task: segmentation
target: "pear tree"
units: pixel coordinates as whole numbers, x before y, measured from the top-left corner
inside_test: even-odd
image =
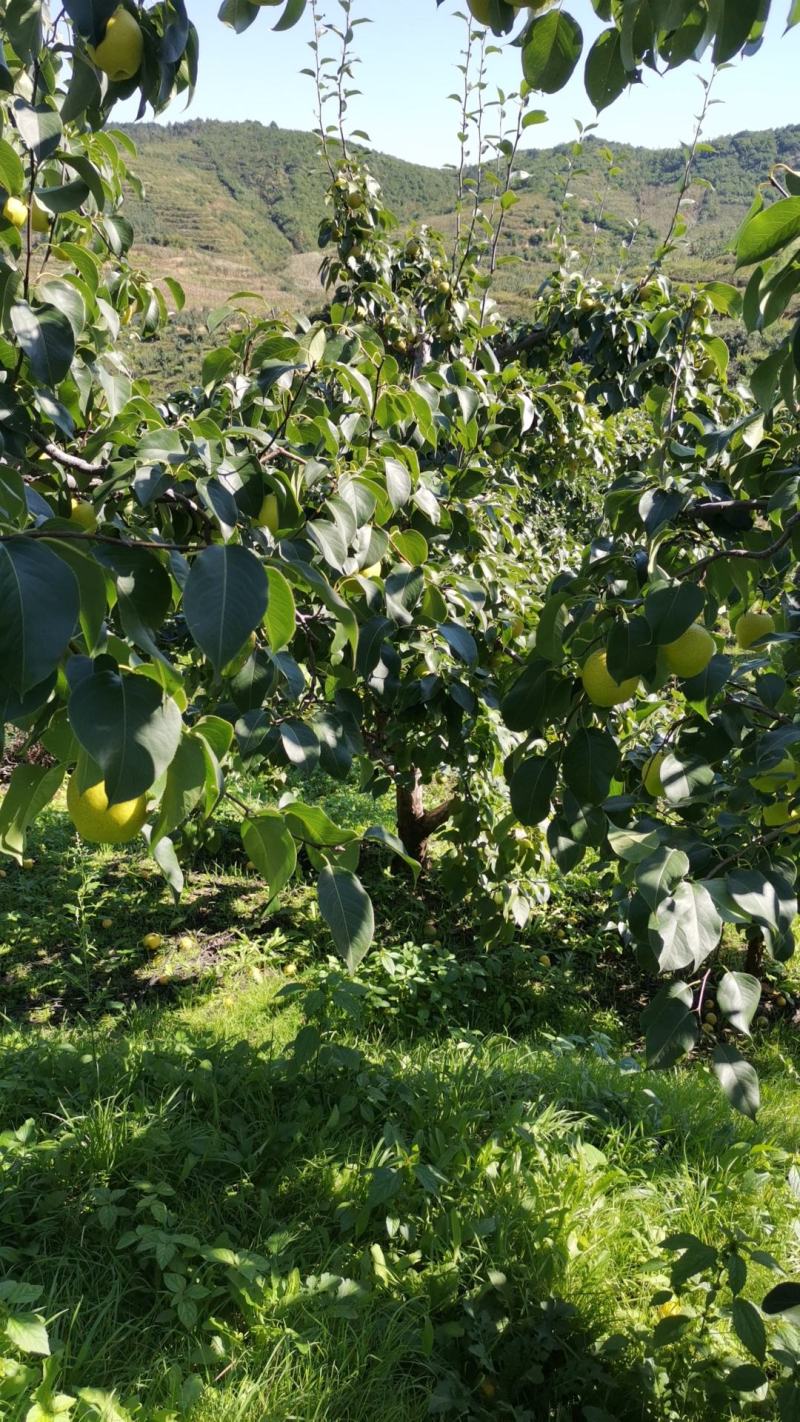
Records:
[[[752,1115],[759,1101],[754,1071],[737,1049],[758,1008],[763,954],[782,961],[792,955],[799,800],[797,343],[789,333],[753,371],[750,391],[729,387],[727,348],[713,327],[720,314],[760,331],[784,317],[795,293],[800,175],[772,173],[736,239],[737,264],[748,283],[672,288],[661,267],[681,235],[681,208],[649,271],[612,291],[569,270],[554,276],[524,323],[507,324],[490,300],[503,217],[515,201],[515,162],[533,94],[557,92],[584,59],[586,90],[599,112],[649,68],[672,69],[707,48],[716,66],[757,50],[769,3],[675,5],[673,0],[592,0],[606,28],[586,56],[580,26],[564,7],[471,0],[468,35],[517,35],[522,71],[513,132],[498,137],[489,188],[476,192],[453,249],[425,229],[400,234],[345,127],[353,20],[346,0],[336,27],[303,0],[268,6],[225,0],[219,16],[238,31],[271,18],[284,31],[311,11],[321,115],[330,82],[339,98],[335,144],[319,121],[331,182],[320,235],[325,293],[318,311],[289,322],[264,317],[246,293],[208,315],[209,342],[195,387],[164,395],[128,372],[120,336],[153,339],[184,300],[176,282],[156,283],[139,269],[122,199],[134,154],[129,139],[109,126],[116,102],[136,96],[157,113],[195,84],[199,46],[182,0],[147,6],[70,0],[58,13],[41,4],[3,6],[4,80],[0,90],[0,374],[5,390],[0,506],[0,681],[5,721],[51,757],[17,766],[0,809],[0,850],[22,860],[27,829],[65,783],[71,818],[86,839],[120,844],[142,831],[173,892],[182,890],[181,834],[228,802],[241,816],[243,847],[276,897],[304,862],[317,874],[320,910],[347,965],[355,971],[374,937],[373,910],[357,872],[365,843],[419,874],[433,833],[446,843],[442,874],[460,896],[476,894],[502,935],[524,919],[542,853],[566,872],[588,856],[596,863],[620,934],[645,967],[668,978],[643,1017],[650,1062],[667,1067],[697,1044],[711,987],[725,1023],[712,1064],[733,1105]],[[397,798],[397,832],[345,830],[294,790],[296,773],[316,769]],[[276,788],[269,807],[248,805],[235,770],[262,766]],[[744,972],[724,967],[725,942],[740,929],[750,944]],[[339,67],[322,64],[321,43],[341,40]],[[446,792],[432,807],[424,788],[440,781]]]

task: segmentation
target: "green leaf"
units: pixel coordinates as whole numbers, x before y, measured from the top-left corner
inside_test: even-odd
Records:
[[[268,587],[268,599],[267,608],[263,620],[270,646],[273,652],[281,651],[291,640],[296,628],[296,610],[294,596],[287,580],[277,568],[268,565],[265,569]]]
[[[656,647],[650,626],[644,617],[635,616],[628,620],[615,622],[608,639],[607,650],[607,667],[612,677],[619,682],[634,676],[650,676],[656,669]]]
[[[355,972],[369,949],[374,935],[374,915],[371,901],[356,875],[348,870],[326,866],[321,872],[318,883],[318,897],[320,910],[330,929],[337,949],[351,973]]]
[[[54,306],[42,305],[35,309],[26,301],[18,301],[12,306],[10,314],[12,326],[20,347],[29,360],[32,372],[36,381],[53,390],[69,372],[75,351],[75,339],[72,326],[67,317]]]
[[[651,909],[655,910],[660,902],[674,892],[676,885],[682,881],[689,872],[690,864],[688,856],[682,851],[662,844],[653,854],[638,865],[635,874],[636,885]]]
[[[55,152],[61,140],[62,132],[61,118],[57,110],[46,104],[32,105],[26,100],[18,97],[13,101],[14,121],[23,143],[38,164]]]
[[[381,659],[383,644],[388,634],[394,630],[394,623],[384,616],[375,616],[364,623],[360,629],[356,660],[356,667],[359,675],[363,680],[369,677]]]
[[[0,678],[22,693],[44,681],[57,666],[75,628],[79,612],[79,590],[73,573],[57,555],[42,542],[20,536],[0,544]]]
[[[738,1296],[732,1303],[732,1322],[735,1332],[746,1349],[761,1363],[765,1361],[767,1342],[765,1326],[760,1314],[752,1303]]]
[[[761,997],[761,985],[758,979],[746,973],[727,971],[717,986],[717,999],[720,1009],[735,1029],[750,1036],[750,1025],[757,1010]]]
[[[237,34],[243,33],[254,21],[261,12],[261,7],[246,0],[223,0],[218,13],[218,18],[224,23],[234,29]]]
[[[101,669],[79,682],[72,692],[68,707],[70,724],[79,742],[102,771],[109,803],[113,804],[132,799],[147,791],[171,763],[180,742],[182,727],[181,715],[175,701],[164,696],[159,686],[146,676]]]
[[[95,560],[74,543],[54,539],[47,544],[70,568],[77,582],[80,600],[79,619],[87,650],[93,652],[100,638],[107,609],[106,577],[103,570]]]
[[[410,475],[405,465],[392,458],[386,458],[385,463],[386,485],[387,491],[392,507],[395,512],[407,502],[412,492],[412,483]]]
[[[763,1299],[761,1307],[763,1312],[769,1316],[792,1312],[800,1310],[800,1283],[794,1282],[784,1282],[773,1287]]]
[[[268,586],[264,569],[254,554],[237,545],[207,547],[194,561],[184,591],[184,616],[192,637],[218,672],[240,651],[249,636],[261,623],[268,606]]]
[[[388,849],[411,869],[415,882],[421,871],[421,866],[418,860],[407,853],[401,840],[381,825],[375,825],[366,829],[362,836],[362,841],[377,843]]]
[[[574,793],[581,804],[597,805],[607,797],[614,776],[619,765],[620,753],[616,740],[607,732],[592,728],[577,730],[564,751],[562,767],[565,782]]]
[[[556,767],[551,758],[541,755],[532,755],[523,761],[514,772],[510,781],[510,795],[512,810],[523,825],[536,825],[548,815],[557,779]]]
[[[245,851],[269,886],[271,901],[278,895],[294,873],[297,861],[297,853],[294,838],[288,827],[284,815],[276,811],[266,811],[243,821],[241,831]]]
[[[598,113],[611,104],[623,93],[629,81],[621,55],[621,41],[619,31],[614,27],[602,32],[593,45],[587,58],[584,77],[586,92]]]
[[[712,1060],[713,1069],[725,1094],[733,1107],[742,1114],[754,1120],[760,1104],[760,1091],[758,1077],[754,1067],[744,1059],[736,1049],[726,1044],[718,1044],[714,1050]]]
[[[478,650],[474,637],[466,628],[454,623],[447,623],[438,625],[438,631],[447,643],[454,655],[468,666],[474,666],[478,658]]]
[[[721,65],[733,58],[744,46],[753,27],[756,23],[762,11],[762,0],[721,0],[722,13],[717,23],[716,35],[713,53],[713,65]]]
[[[159,840],[181,825],[205,798],[208,762],[207,758],[208,752],[203,740],[189,733],[183,736],[168,769],[158,815],[151,837],[151,849],[154,850]]]
[[[767,1382],[767,1376],[762,1370],[751,1364],[742,1364],[732,1369],[725,1378],[725,1383],[730,1390],[740,1393],[754,1392],[760,1390]]]
[[[705,607],[705,596],[701,589],[691,583],[685,582],[659,589],[648,595],[645,600],[644,613],[651,630],[654,642],[659,645],[666,645],[678,639],[701,615]]]
[[[328,847],[332,848],[353,841],[359,837],[355,831],[336,825],[319,806],[312,806],[300,801],[294,801],[285,806],[284,815],[287,823],[295,838],[323,848]]]
[[[703,885],[683,881],[673,894],[660,902],[649,920],[648,931],[650,943],[658,958],[661,972],[676,971],[692,964],[697,968],[717,946],[722,932],[722,922],[712,898]]]
[[[297,718],[289,718],[280,723],[278,730],[284,753],[288,762],[304,773],[310,773],[319,763],[321,751],[320,742],[312,728]]]
[[[791,197],[777,201],[745,222],[739,233],[736,250],[736,267],[752,265],[765,260],[784,248],[800,234],[800,197]]]
[[[692,1011],[693,995],[690,987],[684,983],[673,983],[658,993],[642,1015],[642,1024],[645,1029],[647,1060],[650,1066],[659,1070],[668,1068],[694,1048],[699,1036],[699,1026],[696,1014]]]
[[[61,785],[65,771],[65,765],[47,766],[22,764],[15,767],[0,805],[0,851],[14,857],[20,864],[24,856],[27,829],[39,813],[52,799]]]
[[[178,902],[182,894],[184,886],[184,876],[176,854],[173,842],[167,835],[158,840],[157,844],[152,849],[152,855],[172,893],[174,901]],[[143,830],[148,838],[148,826]]]
[[[11,195],[21,195],[24,184],[24,171],[23,166],[15,149],[4,139],[0,139],[0,185]]]
[[[22,1352],[42,1356],[51,1354],[46,1325],[43,1319],[32,1313],[10,1315],[5,1324],[5,1332],[10,1341]]]
[[[583,35],[580,27],[570,14],[560,9],[535,18],[526,32],[522,56],[522,66],[525,79],[532,89],[547,93],[554,93],[562,89],[570,78],[580,58],[583,46]]]

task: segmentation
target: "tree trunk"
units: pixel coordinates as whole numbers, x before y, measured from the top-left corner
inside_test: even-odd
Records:
[[[416,768],[397,780],[396,788],[397,831],[406,851],[424,867],[429,865],[428,844],[430,836],[450,819],[456,802],[451,798],[428,812],[424,806],[422,781],[420,771]]]
[[[746,937],[746,953],[744,967],[744,971],[760,980],[763,974],[764,960],[764,939],[762,930],[754,925],[748,931]]]

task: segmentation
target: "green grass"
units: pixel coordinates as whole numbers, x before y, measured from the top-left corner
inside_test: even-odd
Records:
[[[687,1396],[679,1356],[659,1354],[663,1377],[652,1374],[653,1295],[667,1280],[662,1238],[687,1230],[718,1246],[739,1231],[770,1251],[790,1273],[800,1268],[796,1207],[786,1176],[800,1144],[800,1053],[790,1024],[760,1033],[755,1045],[765,1103],[757,1124],[730,1115],[704,1059],[658,1078],[643,1070],[636,1021],[641,984],[627,980],[602,933],[602,906],[585,880],[560,890],[524,940],[487,955],[435,895],[413,895],[405,878],[369,866],[379,925],[378,944],[354,988],[340,975],[303,884],[279,910],[269,909],[233,838],[225,838],[216,861],[200,864],[184,902],[175,909],[140,855],[80,851],[57,810],[45,818],[29,872],[10,867],[0,885],[5,1024],[0,1043],[0,1265],[7,1276],[41,1287],[62,1389],[111,1388],[141,1422],[185,1415],[202,1422],[414,1421],[428,1416],[531,1419],[778,1416],[774,1403],[742,1412]],[[713,1357],[745,1358],[724,1319],[710,1344]],[[360,822],[373,810],[344,791],[328,811]],[[751,1269],[746,1295],[759,1302],[774,1276],[761,1265]],[[159,954],[146,954],[140,937],[155,929],[166,939]]]

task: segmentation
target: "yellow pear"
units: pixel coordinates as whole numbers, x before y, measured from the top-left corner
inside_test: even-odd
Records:
[[[15,197],[9,196],[6,200],[3,207],[3,217],[15,227],[20,228],[24,226],[27,220],[28,214],[28,208],[26,203]]]
[[[716,645],[710,633],[698,623],[691,626],[677,639],[664,647],[664,656],[670,671],[681,679],[688,679],[698,675],[706,668],[716,651]]]
[[[736,623],[735,632],[736,641],[739,647],[747,650],[763,637],[775,631],[775,621],[770,613],[750,610],[741,615]]]
[[[94,533],[98,525],[97,517],[92,505],[87,501],[72,499],[70,509],[69,521],[88,533]]]
[[[655,798],[662,796],[664,792],[664,788],[661,773],[661,769],[665,756],[665,752],[657,752],[646,761],[642,768],[642,783],[649,794]]]
[[[123,82],[133,77],[141,66],[143,54],[143,35],[138,21],[123,5],[119,5],[113,15],[108,19],[103,40],[95,47],[89,46],[89,54],[96,66],[108,75],[112,81]]]
[[[634,695],[639,683],[639,677],[628,678],[620,682],[616,681],[607,669],[607,653],[603,650],[598,650],[591,654],[583,666],[581,674],[584,690],[591,701],[596,705],[602,707],[611,707],[626,701]]]
[[[34,197],[30,211],[31,228],[38,233],[48,233],[50,229],[51,215],[49,211]]]
[[[280,527],[280,511],[277,496],[270,491],[264,497],[256,522],[258,527],[266,527],[274,536]]]
[[[80,792],[77,777],[74,773],[69,780],[67,791],[67,810],[80,837],[89,843],[112,844],[127,843],[135,838],[145,822],[147,811],[146,798],[143,794],[132,800],[109,806],[105,785],[102,780]]]

